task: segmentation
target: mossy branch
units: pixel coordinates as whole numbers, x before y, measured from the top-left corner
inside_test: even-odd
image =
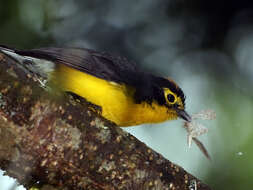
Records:
[[[44,189],[54,188],[59,189],[139,189],[174,189],[187,190],[196,188],[199,190],[209,190],[210,188],[178,166],[165,159],[165,158],[148,147],[137,139],[112,123],[102,118],[90,109],[88,104],[83,102],[77,102],[66,96],[53,95],[41,87],[33,76],[29,75],[18,63],[2,54],[0,55],[0,168],[6,172],[6,175],[14,177],[22,184],[28,188],[39,182]]]

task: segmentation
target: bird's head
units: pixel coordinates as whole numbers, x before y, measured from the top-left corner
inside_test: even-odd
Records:
[[[191,121],[191,117],[185,110],[185,96],[182,90],[173,80],[166,78],[155,77],[154,83],[156,87],[155,93],[153,95],[154,99],[158,104],[159,106],[168,108],[167,109],[167,115],[168,119],[179,118],[189,122]]]

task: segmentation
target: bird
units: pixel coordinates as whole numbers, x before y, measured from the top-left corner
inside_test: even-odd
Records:
[[[52,47],[24,50],[9,47],[4,45],[0,45],[0,51],[13,59],[17,60],[23,66],[32,72],[47,79],[46,85],[50,85],[54,88],[60,89],[63,92],[74,94],[101,109],[100,114],[105,118],[113,122],[118,126],[123,127],[134,126],[149,123],[159,123],[180,118],[188,122],[191,122],[191,116],[185,110],[185,96],[182,90],[172,79],[165,77],[155,75],[138,67],[136,63],[121,56],[116,56],[109,53],[83,48],[73,47]]]

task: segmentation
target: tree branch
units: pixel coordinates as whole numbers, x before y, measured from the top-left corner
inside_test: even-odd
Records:
[[[209,190],[210,188],[193,176],[189,174],[180,167],[167,160],[131,135],[125,132],[120,128],[102,118],[90,109],[90,105],[83,101],[79,102],[72,99],[68,96],[60,96],[56,93],[50,93],[38,85],[36,78],[27,73],[26,70],[15,61],[10,59],[1,53],[0,55],[0,168],[6,171],[6,174],[15,178],[23,185],[28,188],[39,182],[43,188],[72,189],[153,189],[194,189],[196,185],[198,190]]]

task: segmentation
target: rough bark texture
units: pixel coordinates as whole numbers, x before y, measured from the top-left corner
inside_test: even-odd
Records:
[[[115,189],[175,189],[188,190],[197,188],[199,190],[208,190],[210,188],[178,166],[167,160],[131,135],[125,132],[120,128],[100,117],[94,112],[88,108],[90,105],[82,101],[78,102],[66,96],[60,96],[55,93],[51,93],[40,87],[36,79],[26,72],[24,68],[20,67],[18,63],[10,59],[1,53],[0,56],[0,168],[6,171],[6,174],[15,178],[23,185],[28,188],[39,182],[43,189],[106,189],[110,190]]]

